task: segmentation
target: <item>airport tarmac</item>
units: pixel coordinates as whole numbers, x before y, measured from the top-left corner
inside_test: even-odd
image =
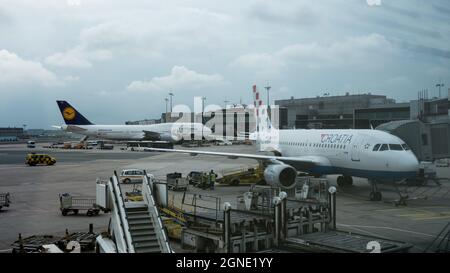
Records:
[[[12,206],[0,210],[0,250],[8,250],[20,232],[24,237],[40,234],[63,234],[66,228],[71,232],[80,231],[87,231],[89,223],[93,223],[96,231],[106,230],[110,215],[102,213],[98,216],[90,217],[82,214],[75,216],[62,216],[59,207],[58,194],[67,192],[76,195],[84,195],[95,196],[95,182],[97,177],[106,181],[114,172],[129,168],[145,169],[159,178],[170,172],[180,172],[184,175],[193,170],[213,170],[217,173],[224,169],[257,164],[254,160],[246,159],[231,160],[223,157],[205,156],[193,156],[182,154],[137,152],[123,151],[116,149],[111,151],[103,150],[67,150],[42,149],[41,143],[34,152],[44,152],[57,158],[57,165],[28,167],[23,163],[25,156],[30,150],[23,145],[0,145],[0,192],[11,192]],[[450,220],[450,183],[444,181],[441,186],[431,183],[424,187],[407,187],[410,196],[427,197],[427,199],[409,200],[406,206],[396,207],[390,202],[398,198],[392,187],[382,186],[384,202],[372,202],[368,200],[370,185],[363,179],[354,179],[354,186],[338,190],[337,201],[337,224],[339,229],[407,242],[414,245],[410,252],[422,252],[441,230]],[[188,192],[206,194],[220,197],[222,202],[228,201],[235,205],[237,197],[248,190],[248,186],[216,186],[214,191],[190,188]],[[215,146],[198,148],[197,149],[245,153],[255,153],[255,146],[240,145],[238,146]],[[450,178],[450,168],[437,168],[440,177]],[[330,183],[335,186],[336,176],[329,176]]]

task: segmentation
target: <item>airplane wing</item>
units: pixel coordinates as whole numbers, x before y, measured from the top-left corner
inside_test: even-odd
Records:
[[[238,135],[237,137],[226,137],[219,135],[212,135],[212,134],[205,137],[209,140],[212,140],[224,142],[229,141],[235,140],[240,141],[245,141],[246,139],[245,135],[243,136]]]
[[[85,129],[75,125],[67,125],[67,130],[69,131],[78,132],[82,132],[87,130]]]
[[[144,138],[146,140],[160,140],[161,138],[161,134],[157,132],[149,131],[143,130],[145,131],[143,131],[145,135]]]
[[[193,156],[201,155],[220,156],[227,157],[231,159],[244,158],[252,159],[266,163],[278,164],[281,162],[290,165],[298,170],[309,170],[317,166],[329,166],[330,164],[329,160],[325,157],[319,156],[310,156],[288,157],[283,157],[266,155],[244,154],[237,153],[215,152],[208,151],[188,150],[169,149],[153,148],[146,148],[145,151],[153,151],[178,153],[182,153],[189,154]]]

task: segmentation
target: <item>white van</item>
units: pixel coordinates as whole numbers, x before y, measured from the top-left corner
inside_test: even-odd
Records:
[[[35,141],[28,141],[27,143],[27,147],[30,148],[35,148]]]
[[[144,174],[144,172],[143,170],[135,169],[127,169],[122,171],[120,175],[120,181],[123,183],[142,183]]]

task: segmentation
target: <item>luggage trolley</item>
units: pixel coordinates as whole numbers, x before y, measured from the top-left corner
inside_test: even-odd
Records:
[[[69,212],[72,212],[76,215],[79,211],[86,210],[87,217],[88,216],[98,215],[100,211],[100,207],[96,203],[96,198],[94,197],[77,196],[73,196],[67,193],[59,194],[60,202],[60,209],[63,216],[67,216]]]
[[[0,209],[1,211],[2,207],[9,207],[10,203],[10,194],[8,193],[0,193]]]

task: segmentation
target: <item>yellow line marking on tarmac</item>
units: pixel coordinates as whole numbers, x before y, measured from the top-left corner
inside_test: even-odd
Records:
[[[341,224],[337,223],[337,225],[344,227],[357,228],[362,228],[383,229],[401,232],[404,233],[408,233],[418,235],[425,237],[436,237],[436,235],[427,234],[425,233],[408,230],[390,227],[384,226],[373,226],[355,225]]]
[[[421,212],[404,214],[398,214],[397,216],[410,218],[410,219],[418,221],[426,220],[441,219],[446,219],[450,218],[450,212],[434,212],[429,211],[425,212]]]
[[[439,220],[446,219],[450,219],[450,216],[444,216],[440,217],[430,217],[426,218],[414,219],[418,221],[423,220],[421,221],[426,220]]]
[[[53,166],[41,165],[32,167],[28,166],[13,166],[9,167],[5,165],[3,166],[0,165],[0,170],[18,169],[26,168],[27,169],[36,169],[44,167],[53,168],[57,166],[62,167],[78,167],[82,165],[76,164],[78,165],[72,164],[56,164]]]
[[[434,211],[437,209],[448,209],[448,207],[437,206],[433,207],[425,207],[421,209],[403,208],[384,209],[375,211],[382,212],[394,212],[393,216],[404,217],[408,218],[415,221],[431,220],[436,219],[446,219],[450,218],[450,211]]]
[[[405,210],[405,208],[393,208],[391,209],[381,209],[375,210],[373,211],[380,212],[387,212],[394,211]]]

